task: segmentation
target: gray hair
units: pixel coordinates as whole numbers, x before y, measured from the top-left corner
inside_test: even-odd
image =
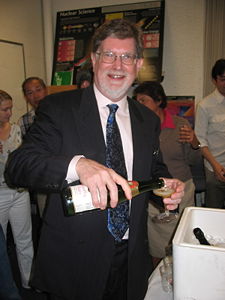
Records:
[[[141,31],[136,25],[125,19],[112,19],[114,20],[107,21],[98,28],[93,36],[92,41],[92,51],[95,53],[98,49],[100,46],[102,41],[109,37],[114,37],[119,39],[134,38],[136,45],[136,54],[138,58],[142,58],[143,56],[143,50],[142,33]]]

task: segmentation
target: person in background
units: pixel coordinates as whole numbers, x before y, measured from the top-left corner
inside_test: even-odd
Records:
[[[19,292],[13,278],[11,267],[7,251],[6,242],[5,238],[1,224],[0,225],[0,299],[9,300],[22,300],[22,299],[19,294]]]
[[[6,92],[0,89],[0,223],[6,236],[8,222],[10,222],[11,227],[15,244],[22,285],[25,288],[29,288],[29,282],[32,264],[33,256],[32,228],[31,219],[30,201],[29,194],[26,189],[20,188],[14,189],[9,187],[5,182],[4,173],[5,167],[8,157],[8,155],[20,146],[22,140],[21,131],[18,125],[9,123],[12,113],[12,109],[13,105],[11,96]]]
[[[27,132],[34,121],[35,117],[35,112],[41,100],[43,100],[47,95],[47,88],[44,82],[41,78],[37,77],[30,77],[26,79],[25,79],[23,83],[22,84],[22,89],[24,97],[26,101],[31,107],[32,109],[22,116],[18,121],[18,125],[19,125],[21,129],[22,134],[23,138]]]
[[[198,103],[196,115],[195,131],[200,143],[202,152],[204,159],[206,182],[205,207],[214,208],[224,208],[225,202],[225,59],[218,59],[214,65],[211,74],[212,80],[216,88],[213,92]]]
[[[85,88],[91,85],[93,81],[93,72],[92,67],[86,67],[84,68],[80,68],[77,73],[76,78],[76,83],[78,88]]]
[[[160,143],[160,148],[162,152],[163,158],[172,176],[181,180],[185,183],[185,193],[179,208],[179,217],[186,206],[195,206],[195,187],[192,176],[190,165],[196,163],[201,156],[198,144],[199,144],[194,132],[189,123],[186,119],[175,115],[171,115],[167,108],[167,97],[161,84],[154,81],[150,81],[141,84],[135,88],[134,93],[138,102],[142,104],[155,113],[160,119],[161,124]],[[160,261],[160,259],[166,255],[165,249],[170,243],[177,225],[179,218],[172,220],[168,223],[157,224],[153,222],[152,218],[160,212],[154,202],[150,202],[149,207],[148,228],[150,252],[153,258],[154,266]]]
[[[127,20],[116,19],[106,22],[96,30],[93,39],[91,58],[93,63],[94,85],[86,88],[49,95],[39,106],[37,118],[22,146],[11,155],[6,173],[9,182],[16,186],[20,185],[49,191],[49,200],[44,219],[36,260],[36,267],[34,271],[33,286],[50,294],[50,299],[78,300],[91,300],[95,299],[108,300],[143,300],[147,289],[149,276],[152,270],[151,260],[148,252],[147,233],[147,195],[143,194],[131,199],[131,189],[126,179],[147,180],[153,176],[171,177],[159,153],[159,120],[152,112],[134,100],[127,98],[127,92],[142,65],[142,35],[138,28]],[[62,189],[75,181],[87,186],[91,194],[93,205],[101,209],[67,218],[63,212],[61,193]],[[121,160],[117,160],[118,155],[124,155],[125,164],[127,175],[122,176],[109,166],[108,161],[112,149],[110,145],[113,139],[107,139],[110,134],[111,114],[109,109],[117,108],[116,119],[120,133],[123,150],[115,156],[111,157],[110,162],[115,164],[114,168],[120,167]],[[123,231],[120,236],[112,234],[111,215],[117,211],[116,207],[118,200],[118,191],[117,184],[121,186],[128,200],[131,200],[130,212],[124,208],[129,221],[122,224]],[[165,178],[166,184],[175,189],[174,195],[163,200],[169,209],[175,209],[183,196],[184,184],[178,179]],[[108,191],[110,195],[110,210],[106,209]]]
[[[18,120],[18,124],[20,127],[22,134],[23,138],[30,128],[34,121],[36,116],[36,109],[37,109],[40,102],[41,101],[47,96],[47,88],[45,83],[42,78],[36,77],[27,77],[22,84],[22,89],[24,97],[26,101],[32,108],[31,110],[26,113]],[[46,195],[41,193],[33,193],[31,190],[30,193],[31,201],[37,205],[38,211],[40,218],[42,218],[44,210],[46,203]],[[41,224],[40,223],[37,235],[39,235],[40,231]]]

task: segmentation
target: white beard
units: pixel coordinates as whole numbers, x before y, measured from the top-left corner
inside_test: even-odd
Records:
[[[103,80],[100,85],[102,93],[108,98],[112,100],[117,100],[123,98],[127,93],[129,89],[131,84],[129,81],[130,80],[126,80],[123,85],[117,88],[115,85],[114,88],[111,88],[109,84],[105,83],[105,81]],[[128,74],[123,72],[122,74],[118,72],[113,75],[125,75],[126,78],[130,78]],[[106,73],[102,75],[106,78],[108,73],[109,72],[104,72]]]

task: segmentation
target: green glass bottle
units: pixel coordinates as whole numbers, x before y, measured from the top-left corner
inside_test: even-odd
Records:
[[[87,187],[83,185],[72,185],[74,186],[69,186],[65,188],[62,192],[62,200],[65,216],[72,216],[77,213],[81,213],[87,211],[99,209],[93,206],[92,201],[91,195]],[[147,181],[128,181],[131,188],[132,196],[134,197],[140,194],[156,189],[162,188],[165,184],[163,179],[154,179]],[[120,203],[127,200],[121,186],[118,185],[118,203]],[[107,207],[110,207],[110,197],[108,194],[108,203]]]
[[[194,228],[193,231],[193,232],[195,236],[198,240],[201,245],[207,245],[209,246],[210,244],[207,240],[203,232],[200,228],[196,227],[198,228]]]

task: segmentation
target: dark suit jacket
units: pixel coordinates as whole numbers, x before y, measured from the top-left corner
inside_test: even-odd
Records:
[[[112,258],[114,249],[114,241],[107,228],[107,211],[96,211],[69,217],[64,216],[61,202],[60,191],[65,184],[65,179],[69,163],[73,156],[82,154],[86,157],[104,164],[105,160],[105,144],[99,114],[92,86],[83,90],[70,91],[48,96],[40,105],[35,122],[32,126],[22,146],[11,154],[6,172],[6,176],[11,183],[16,186],[24,186],[42,191],[49,191],[49,199],[43,226],[36,260],[33,284],[40,289],[63,297],[69,300],[101,300]],[[160,124],[158,117],[148,109],[134,100],[128,99],[131,121],[133,140],[134,157],[133,162],[133,179],[138,180],[146,180],[153,176],[169,176],[168,171],[161,159],[158,140]],[[146,291],[148,278],[152,270],[151,262],[148,251],[147,230],[147,200],[149,195],[145,194],[136,197],[132,200],[130,222],[128,252],[128,300],[143,300]]]

